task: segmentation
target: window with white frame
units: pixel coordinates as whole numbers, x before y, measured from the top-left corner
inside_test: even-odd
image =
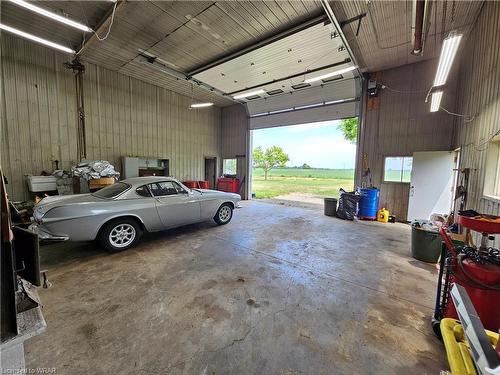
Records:
[[[384,164],[384,182],[409,183],[411,178],[412,163],[413,159],[412,157],[394,157],[385,157]]]
[[[486,165],[484,187],[484,195],[490,197],[500,199],[500,137],[496,137],[489,143],[486,156]]]
[[[237,173],[237,159],[235,158],[233,159],[223,159],[223,174],[226,175],[236,175]]]

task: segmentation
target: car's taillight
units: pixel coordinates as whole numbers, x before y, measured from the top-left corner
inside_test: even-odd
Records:
[[[33,221],[39,224],[40,224],[44,221],[42,220],[44,215],[44,214],[39,212],[36,208],[33,213]]]

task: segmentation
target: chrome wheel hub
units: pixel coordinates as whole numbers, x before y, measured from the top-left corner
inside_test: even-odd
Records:
[[[111,231],[109,235],[109,240],[112,245],[119,248],[125,247],[129,245],[134,241],[136,234],[136,230],[132,225],[128,224],[119,224],[114,227]]]
[[[219,219],[223,222],[227,222],[231,217],[231,209],[227,206],[223,206],[219,211]]]

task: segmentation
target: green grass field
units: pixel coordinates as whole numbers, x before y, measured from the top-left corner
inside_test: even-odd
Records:
[[[352,190],[354,182],[354,170],[350,169],[301,169],[290,168],[274,169],[269,172],[268,177],[268,181],[264,180],[264,174],[263,170],[254,168],[252,178],[252,190],[256,198],[269,198],[292,193],[304,193],[319,197],[323,197],[327,196],[334,197],[338,197],[340,188],[347,190]]]

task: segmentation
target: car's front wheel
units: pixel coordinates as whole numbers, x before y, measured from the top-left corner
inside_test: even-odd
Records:
[[[129,248],[135,245],[142,235],[142,230],[135,219],[124,218],[122,219],[117,219],[105,224],[100,233],[98,239],[99,242],[102,246],[111,251],[121,251]]]
[[[233,210],[232,206],[228,203],[223,203],[219,208],[214,218],[214,220],[217,224],[222,225],[227,224],[231,219],[233,214]]]

